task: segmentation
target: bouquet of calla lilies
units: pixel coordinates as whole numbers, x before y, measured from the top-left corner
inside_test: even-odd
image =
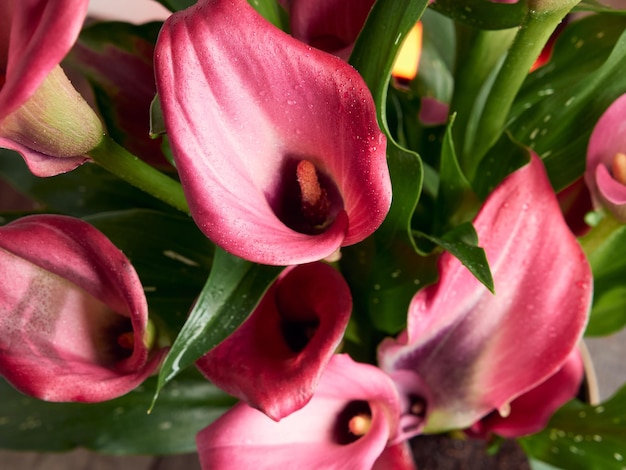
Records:
[[[626,387],[601,404],[584,392],[592,371],[584,353],[583,337],[613,334],[626,326],[626,12],[591,0],[158,0],[173,13],[164,21],[138,25],[87,18],[88,0],[2,0],[0,7],[0,179],[31,201],[25,206],[2,205],[0,237],[0,447],[10,450],[61,451],[79,447],[115,454],[166,454],[197,451],[202,469],[417,469],[412,451],[426,434],[483,441],[494,451],[506,440],[515,439],[536,468],[626,469]]]

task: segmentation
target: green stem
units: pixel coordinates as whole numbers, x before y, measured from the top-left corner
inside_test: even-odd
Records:
[[[151,195],[189,215],[189,208],[180,183],[139,159],[107,136],[105,136],[99,145],[89,152],[89,156],[97,163],[111,173]]]
[[[479,161],[499,138],[504,128],[510,108],[521,86],[533,64],[541,52],[553,32],[568,12],[580,1],[578,0],[530,0],[529,5],[529,10],[496,77],[495,81],[487,97],[478,122],[470,151],[474,162]]]
[[[458,113],[452,130],[455,146],[461,167],[467,176],[467,169],[472,165],[471,155],[465,155],[463,151],[465,145],[464,141],[468,124],[476,98],[479,94],[481,88],[489,75],[497,65],[511,44],[515,35],[516,29],[494,30],[496,31],[482,30],[457,22],[456,26],[457,48],[457,58],[455,66],[454,91],[450,107],[451,112]]]

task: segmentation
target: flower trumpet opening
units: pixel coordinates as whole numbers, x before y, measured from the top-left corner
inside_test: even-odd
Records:
[[[363,400],[355,400],[350,402],[338,413],[333,430],[333,441],[341,445],[345,445],[350,444],[356,441],[366,434],[370,430],[372,423],[372,413],[368,402]]]
[[[333,223],[337,215],[344,207],[340,193],[334,182],[309,159],[286,158],[281,170],[281,185],[275,193],[275,198],[268,197],[270,205],[279,219],[288,227],[300,233],[312,235],[321,233]]]
[[[626,154],[621,152],[617,152],[613,158],[611,166],[611,171],[613,178],[621,184],[626,185]]]

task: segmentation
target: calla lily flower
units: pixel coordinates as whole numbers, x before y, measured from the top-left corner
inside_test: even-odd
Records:
[[[591,298],[592,280],[590,269],[581,248],[565,223],[541,161],[534,154],[531,163],[506,178],[487,199],[473,223],[491,268],[495,287],[495,295],[488,291],[458,260],[448,253],[442,254],[439,264],[440,279],[437,283],[418,292],[411,301],[406,331],[396,339],[387,339],[379,346],[379,365],[392,375],[404,371],[412,373],[422,381],[426,418],[424,432],[435,432],[468,427],[494,410],[506,415],[513,400],[545,381],[563,366],[579,341],[587,321]]]
[[[253,469],[258,470],[279,468],[283,465],[304,470],[332,469],[353,470],[371,469],[384,452],[388,462],[402,461],[402,448],[391,447],[391,456],[384,451],[395,438],[403,405],[392,380],[375,366],[353,362],[347,355],[336,355],[331,359],[320,380],[316,393],[306,406],[277,422],[245,404],[238,404],[197,435],[198,452],[203,469],[235,468],[239,470]]]
[[[340,248],[363,240],[379,227],[388,211],[391,199],[391,186],[385,155],[386,141],[377,124],[374,103],[365,83],[356,71],[338,58],[307,46],[269,24],[244,0],[200,0],[197,4],[170,17],[164,25],[156,45],[155,71],[164,120],[172,150],[193,218],[203,232],[215,243],[230,253],[254,262],[277,265],[303,264],[329,257]]]
[[[165,352],[151,347],[154,337],[148,330],[147,304],[140,281],[128,260],[104,235],[85,222],[65,216],[35,215],[22,218],[0,228],[0,275],[3,280],[0,289],[0,374],[22,392],[44,400],[59,401],[97,402],[112,399],[131,391],[156,369]]]
[[[96,146],[102,139],[103,131],[98,117],[73,87],[58,64],[67,53],[76,39],[85,18],[88,0],[5,0],[0,3],[0,110],[0,146],[16,151],[21,154],[32,173],[38,176],[51,176],[72,170],[87,160],[84,154]]]
[[[471,427],[470,433],[480,436],[487,436],[491,432],[507,438],[515,438],[535,433],[544,429],[554,412],[568,401],[576,397],[583,379],[584,369],[580,351],[576,347],[560,369],[546,380],[534,388],[512,401],[510,407],[510,413],[506,416],[502,416],[497,412],[493,412]]]
[[[622,222],[626,222],[626,98],[626,94],[621,96],[610,105],[597,122],[593,130],[588,144],[585,180],[589,188],[596,210],[604,206],[611,211],[616,218]]]
[[[209,380],[229,393],[245,401],[277,421],[305,405],[313,394],[323,370],[341,341],[350,316],[352,300],[348,285],[338,271],[324,263],[319,262],[287,269],[266,293],[260,304],[246,321],[228,338],[197,361],[197,366]]]

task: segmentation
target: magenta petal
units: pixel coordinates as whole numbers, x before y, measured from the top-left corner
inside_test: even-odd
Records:
[[[386,141],[377,124],[374,104],[366,85],[354,69],[337,58],[309,47],[278,30],[257,14],[245,0],[201,0],[195,6],[173,15],[165,24],[156,46],[156,78],[166,126],[174,155],[193,218],[204,233],[219,246],[238,256],[259,263],[281,265],[301,264],[326,258],[340,247],[356,243],[370,235],[382,222],[390,206],[391,188],[385,155]],[[312,164],[330,200],[323,224],[301,229],[295,221],[304,215],[295,167],[303,159]]]
[[[290,20],[291,32],[294,37],[307,44],[338,56],[345,60],[348,59],[355,41],[374,3],[374,0],[291,0],[290,5]]]
[[[409,441],[406,440],[399,443],[387,446],[372,468],[372,470],[417,470],[414,457],[411,448]]]
[[[612,166],[613,159],[617,153],[626,153],[626,93],[613,102],[603,114],[595,125],[588,144],[585,179],[591,193],[596,209],[606,205],[622,220],[626,220],[626,185],[614,179],[609,170]]]
[[[0,374],[24,393],[49,401],[71,401],[92,402],[108,400],[129,392],[155,370],[165,351],[151,352],[145,343],[148,318],[146,301],[141,284],[132,266],[119,250],[102,234],[85,222],[65,216],[37,215],[22,218],[0,228],[0,276],[3,280],[0,299]],[[122,348],[117,341],[124,333],[127,344]]]
[[[287,269],[275,284],[271,286],[259,305],[247,321],[222,343],[203,356],[197,363],[198,368],[214,383],[229,393],[247,402],[277,421],[304,406],[311,398],[324,368],[342,339],[352,309],[352,300],[348,285],[339,273],[329,265],[319,262]]]
[[[50,156],[29,148],[14,141],[0,136],[0,147],[16,151],[22,156],[29,170],[35,175],[41,177],[53,176],[71,171],[86,162],[88,158],[84,156],[58,158]]]
[[[0,89],[0,120],[21,106],[35,91],[54,67],[59,64],[75,42],[84,21],[88,5],[88,0],[3,0],[0,13],[4,17],[0,23],[0,75],[4,75],[5,80]]]
[[[426,433],[467,427],[493,410],[504,409],[512,400],[545,380],[559,369],[576,345],[586,324],[591,298],[591,272],[581,248],[563,220],[559,207],[540,160],[534,155],[531,163],[508,177],[487,199],[474,222],[481,245],[485,250],[493,275],[496,295],[492,295],[456,258],[446,253],[440,258],[440,281],[417,293],[410,305],[407,333],[396,340],[386,339],[379,349],[379,361],[384,371],[411,370],[420,376],[431,392],[427,405]]]
[[[579,349],[574,349],[564,364],[558,371],[536,387],[525,393],[513,401],[510,406],[510,413],[506,416],[502,416],[497,412],[493,412],[472,427],[472,431],[482,436],[492,432],[507,438],[514,438],[535,433],[544,429],[554,412],[563,405],[577,395],[582,381],[584,372],[582,359]]]
[[[239,404],[197,435],[198,452],[203,469],[272,470],[279,468],[292,468],[302,470],[336,469],[347,470],[370,469],[385,448],[397,425],[397,417],[399,413],[399,399],[393,383],[388,376],[374,366],[353,362],[347,355],[337,355],[332,358],[320,380],[319,387],[310,402],[303,408],[277,422],[245,404]],[[355,406],[368,408],[371,415],[371,426],[368,432],[356,440],[350,442],[347,426],[349,419],[354,416]]]

